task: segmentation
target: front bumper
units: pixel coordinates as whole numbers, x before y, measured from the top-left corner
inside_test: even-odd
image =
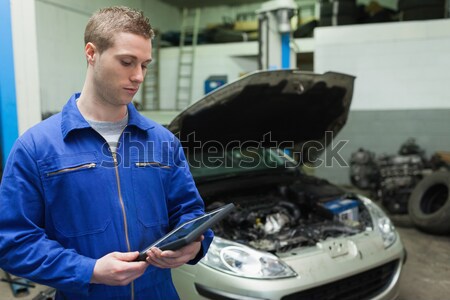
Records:
[[[398,298],[398,285],[405,255],[404,248],[399,237],[391,247],[385,249],[379,235],[374,232],[365,232],[360,234],[342,239],[334,239],[320,243],[315,247],[294,250],[283,254],[282,259],[294,269],[298,276],[293,278],[267,280],[246,278],[230,275],[213,269],[201,263],[195,266],[184,266],[172,271],[175,285],[182,299],[213,299],[222,300],[243,299],[252,300],[271,299],[276,300],[309,299],[314,296],[326,299],[336,299],[343,298],[336,292],[345,290],[346,296],[355,294],[355,299],[372,299],[377,300],[394,299]],[[331,245],[340,244],[346,248],[346,254],[336,255]]]

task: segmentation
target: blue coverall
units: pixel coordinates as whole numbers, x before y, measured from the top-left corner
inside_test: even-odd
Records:
[[[16,141],[5,167],[0,189],[0,267],[8,272],[58,289],[57,299],[121,299],[160,299],[179,299],[171,279],[170,269],[160,269],[149,265],[144,275],[127,286],[108,286],[90,283],[96,259],[114,251],[125,252],[142,250],[176,226],[204,212],[204,205],[191,176],[180,142],[164,127],[140,115],[132,104],[128,105],[129,121],[121,136],[116,156],[112,155],[104,138],[90,127],[75,105],[79,94],[73,94],[61,112],[31,128]],[[199,255],[190,263],[194,264],[204,256],[213,238],[213,233],[209,230],[205,235]]]

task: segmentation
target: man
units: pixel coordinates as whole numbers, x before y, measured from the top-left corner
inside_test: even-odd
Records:
[[[99,11],[90,18],[85,31],[85,52],[87,63],[86,79],[81,93],[72,96],[61,112],[33,127],[17,140],[6,164],[0,190],[0,268],[19,276],[57,288],[57,299],[179,299],[171,279],[170,270],[186,263],[196,264],[205,254],[214,235],[208,230],[201,239],[175,251],[164,251],[154,248],[148,251],[147,262],[137,261],[138,252],[178,225],[203,213],[204,207],[188,168],[180,143],[169,131],[138,113],[131,103],[142,82],[151,59],[151,40],[153,32],[148,20],[142,13],[125,7],[111,7]]]

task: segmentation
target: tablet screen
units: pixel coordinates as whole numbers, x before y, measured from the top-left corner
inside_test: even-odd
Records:
[[[194,241],[204,233],[209,228],[210,228],[228,214],[235,206],[231,203],[186,222],[170,232],[142,251],[141,251],[137,260],[145,260],[147,256],[146,253],[151,247],[156,247],[162,250],[175,250]]]
[[[193,220],[187,222],[182,225],[174,230],[164,237],[156,242],[153,246],[160,248],[167,244],[175,241],[187,236],[188,234],[192,232],[210,219],[215,215],[222,211],[220,210],[213,211]]]

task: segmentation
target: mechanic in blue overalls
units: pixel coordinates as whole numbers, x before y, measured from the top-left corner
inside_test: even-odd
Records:
[[[143,80],[151,59],[151,42],[153,31],[147,18],[141,12],[124,7],[112,7],[99,10],[90,18],[85,31],[85,54],[87,61],[86,79],[81,93],[74,94],[59,113],[31,128],[16,141],[5,167],[0,190],[0,268],[11,273],[57,289],[56,299],[179,299],[172,282],[170,270],[186,263],[195,264],[205,255],[213,236],[212,231],[208,231],[198,240],[178,250],[170,251],[150,250],[146,261],[136,261],[138,253],[177,225],[204,213],[204,204],[196,188],[179,141],[165,128],[139,114],[131,103]]]

